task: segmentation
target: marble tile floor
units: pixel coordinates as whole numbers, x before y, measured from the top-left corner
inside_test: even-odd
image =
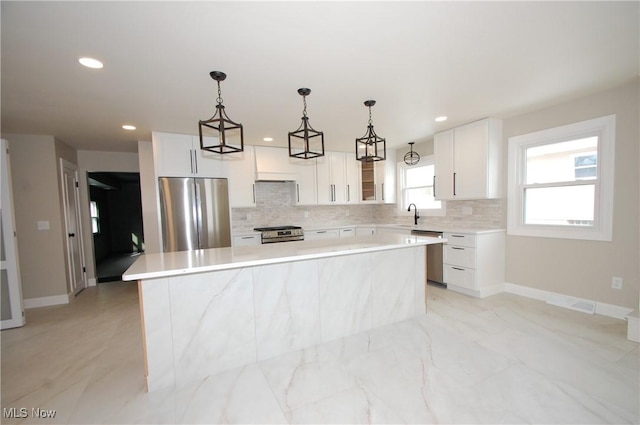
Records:
[[[428,314],[422,318],[406,321],[242,367],[175,389],[145,393],[136,283],[111,282],[82,291],[70,305],[27,310],[27,326],[1,332],[3,423],[68,424],[119,423],[336,423],[423,424],[429,423],[546,424],[611,424],[639,422],[639,345],[626,340],[626,322],[572,311],[513,295],[501,294],[480,300],[435,287],[428,288]],[[56,411],[54,419],[33,417],[31,408]],[[25,407],[27,418],[8,418],[13,411],[19,416]]]

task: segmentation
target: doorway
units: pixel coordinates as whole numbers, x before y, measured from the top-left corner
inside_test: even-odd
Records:
[[[121,280],[122,275],[144,250],[144,243],[140,181],[140,174],[132,172],[89,172],[88,177],[91,222],[94,254],[96,266],[96,283],[112,282]]]

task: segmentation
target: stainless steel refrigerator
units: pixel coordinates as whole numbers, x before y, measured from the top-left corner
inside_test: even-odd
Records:
[[[159,178],[163,248],[164,252],[184,251],[209,248],[226,247],[231,246],[229,195],[227,179],[209,178],[173,178],[163,177]]]

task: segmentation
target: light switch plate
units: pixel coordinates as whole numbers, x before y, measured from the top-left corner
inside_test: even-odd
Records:
[[[49,230],[50,228],[50,222],[45,220],[41,221],[37,221],[37,229],[40,230]]]

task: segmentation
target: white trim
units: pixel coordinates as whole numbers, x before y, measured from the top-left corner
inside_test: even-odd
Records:
[[[95,278],[89,278],[87,282],[87,284],[89,287],[96,286],[97,284],[97,279]]]
[[[490,287],[482,288],[478,290],[465,288],[451,284],[447,284],[447,289],[477,298],[485,298],[497,294],[504,292],[503,285],[495,285]]]
[[[70,299],[68,294],[64,294],[66,295],[62,295],[43,297],[33,298],[24,300],[24,305],[25,309],[37,308],[41,307],[52,306],[57,305],[68,304]]]
[[[396,170],[397,192],[398,196],[396,204],[396,217],[413,217],[415,213],[406,211],[407,206],[404,206],[405,202],[404,197],[404,171],[410,168],[421,166],[427,166],[431,165],[435,167],[435,159],[433,155],[422,156],[420,165],[410,166],[404,163],[404,161],[398,161],[396,164]],[[442,217],[446,216],[446,200],[435,200],[440,202],[441,208],[419,208],[419,214],[422,217]]]
[[[508,139],[507,218],[507,234],[512,235],[592,240],[607,241],[612,241],[615,152],[615,133],[616,115],[607,116],[535,132],[512,137]],[[577,137],[599,134],[598,150],[598,159],[594,214],[595,223],[593,228],[582,228],[578,226],[556,226],[528,225],[523,223],[523,195],[525,162],[524,153],[525,149],[529,147],[564,141],[572,137]]]
[[[546,302],[551,297],[566,297],[566,295],[554,292],[519,285],[510,283],[504,283],[504,292],[513,294]],[[596,304],[595,314],[601,315],[618,319],[625,320],[628,314],[634,310],[629,308],[581,298],[571,297],[576,300],[583,301]]]

